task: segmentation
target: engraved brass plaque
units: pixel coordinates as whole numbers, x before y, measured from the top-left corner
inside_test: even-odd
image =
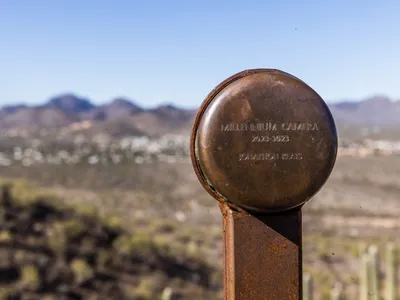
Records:
[[[197,174],[201,182],[208,192],[221,202],[228,202],[248,211],[265,213],[289,210],[302,205],[314,195],[324,184],[332,171],[336,159],[337,149],[337,134],[333,118],[323,99],[311,88],[298,78],[278,70],[264,69],[255,69],[241,72],[229,78],[216,87],[205,100],[197,115],[192,133],[191,147],[192,159]]]

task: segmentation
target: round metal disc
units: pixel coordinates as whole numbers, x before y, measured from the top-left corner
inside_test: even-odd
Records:
[[[209,193],[219,200],[231,202],[244,209],[256,212],[275,212],[287,210],[302,205],[316,193],[326,181],[332,170],[336,159],[337,147],[337,134],[333,118],[325,102],[312,88],[293,76],[278,70],[258,69],[244,71],[229,78],[216,87],[205,100],[198,114],[194,124],[191,147],[193,163],[200,180]]]

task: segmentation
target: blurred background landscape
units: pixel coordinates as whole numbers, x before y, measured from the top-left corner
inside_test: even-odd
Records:
[[[232,2],[187,4],[182,1],[143,3],[138,1],[109,3],[1,1],[0,10],[0,177],[0,299],[222,299],[222,220],[218,204],[201,188],[189,160],[189,136],[197,108],[208,93],[221,81],[237,72],[251,68],[277,68],[299,77],[315,89],[327,102],[335,118],[339,136],[339,151],[336,166],[326,185],[304,208],[304,272],[313,279],[313,299],[337,299],[332,296],[339,288],[342,299],[379,299],[359,297],[363,274],[363,254],[368,246],[376,247],[379,264],[376,275],[382,299],[393,300],[386,293],[389,285],[388,276],[399,273],[397,248],[400,244],[400,90],[397,78],[400,24],[396,17],[400,7],[396,1],[360,1],[323,4],[313,1],[302,4],[288,1],[278,4],[254,2],[254,6]],[[385,255],[388,245],[394,246],[394,259]],[[400,296],[397,286],[392,289]]]

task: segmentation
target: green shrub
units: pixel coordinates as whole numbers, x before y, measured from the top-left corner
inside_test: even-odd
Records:
[[[36,267],[31,265],[27,265],[29,266],[24,266],[21,271],[21,278],[20,282],[23,288],[25,288],[29,290],[37,290],[40,285],[40,276],[38,271]]]
[[[125,235],[118,238],[114,243],[114,248],[120,253],[126,255],[137,254],[146,256],[151,249],[152,243],[149,233],[146,231],[137,231],[131,236]]]
[[[154,299],[153,295],[152,286],[152,278],[150,277],[142,277],[140,281],[140,284],[136,287],[129,288],[127,292],[128,296],[133,297],[135,298],[133,299],[148,300],[152,300]]]
[[[63,223],[64,227],[64,231],[68,239],[72,239],[75,238],[84,232],[85,228],[85,226],[79,220],[75,219],[71,219]]]
[[[56,255],[60,256],[64,254],[67,243],[67,239],[66,230],[65,224],[61,222],[57,222],[52,225],[48,231],[47,242],[49,246]]]
[[[5,230],[1,230],[3,231],[0,231],[0,241],[2,242],[6,242],[11,240],[12,238],[12,236],[10,232]]]
[[[75,283],[80,284],[81,284],[90,279],[94,276],[94,272],[90,265],[84,260],[82,259],[75,259],[70,263],[70,267],[73,273],[74,277]]]

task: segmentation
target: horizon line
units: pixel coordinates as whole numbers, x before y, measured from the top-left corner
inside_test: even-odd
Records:
[[[56,98],[71,96],[79,99],[87,101],[91,104],[95,106],[100,106],[109,104],[117,100],[124,100],[138,106],[138,107],[151,109],[152,108],[157,108],[163,106],[173,106],[178,108],[183,107],[187,109],[196,109],[201,106],[201,102],[197,107],[183,105],[180,103],[176,103],[173,101],[161,101],[154,105],[150,106],[140,103],[136,100],[131,97],[127,96],[117,96],[111,97],[111,99],[107,101],[103,101],[99,102],[90,97],[84,96],[82,94],[73,92],[61,92],[59,93],[47,98],[47,100],[34,102],[22,101],[16,102],[6,103],[0,106],[0,109],[6,107],[20,106],[24,106],[32,108],[40,106],[45,104]],[[383,93],[372,93],[367,96],[355,98],[345,98],[333,100],[331,99],[327,100],[320,96],[327,104],[348,103],[358,103],[374,98],[384,98],[388,99],[391,103],[399,102],[400,98],[391,97]]]

